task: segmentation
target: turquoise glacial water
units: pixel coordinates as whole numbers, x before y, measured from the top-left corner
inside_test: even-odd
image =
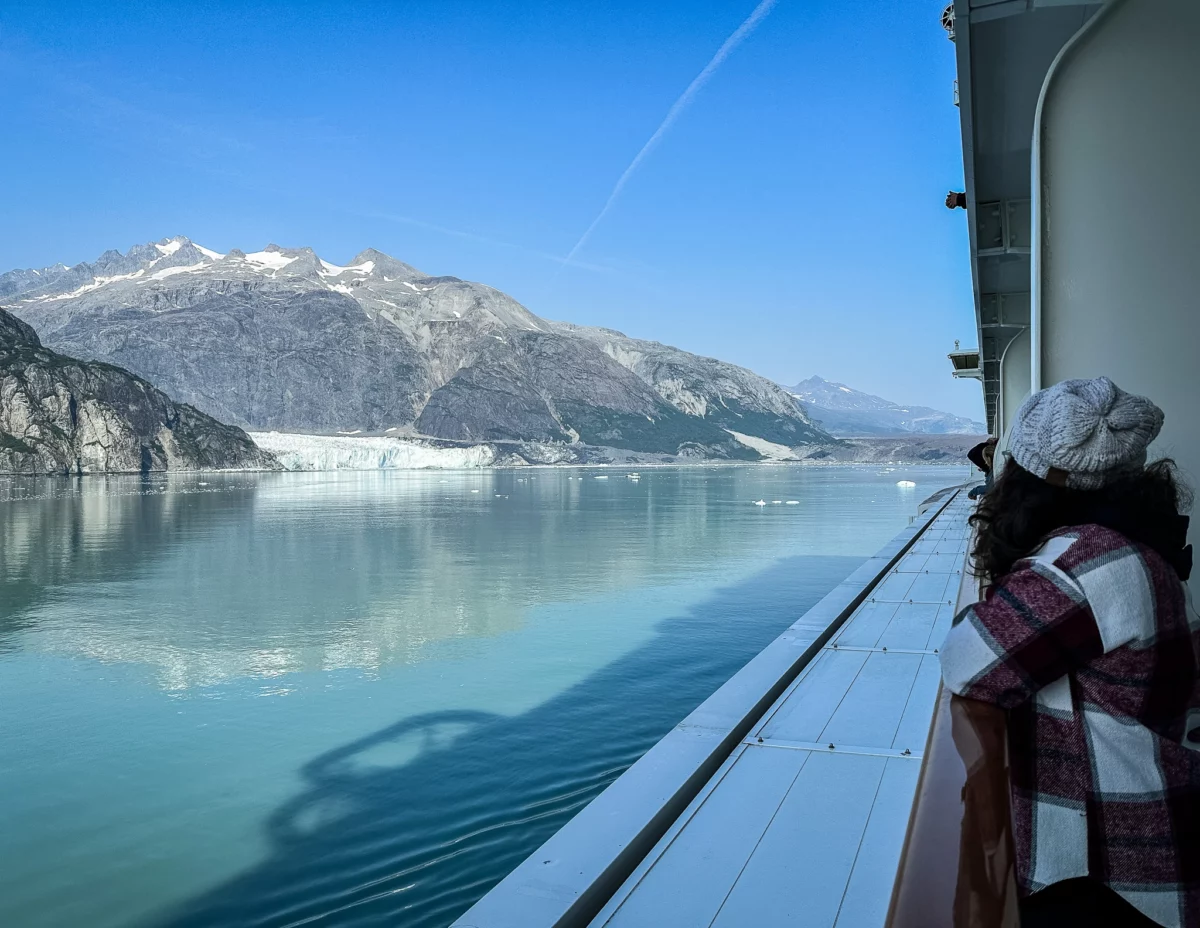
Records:
[[[965,468],[757,467],[646,469],[635,482],[620,469],[390,472],[0,481],[0,924],[10,928],[447,925],[777,634],[907,524],[921,498],[966,476]]]

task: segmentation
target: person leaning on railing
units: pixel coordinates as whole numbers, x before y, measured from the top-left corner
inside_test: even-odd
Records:
[[[984,483],[973,488],[968,492],[968,498],[973,500],[979,498],[991,487],[993,480],[993,472],[994,456],[997,443],[997,439],[989,436],[985,441],[976,445],[969,450],[967,455],[972,464],[983,473],[985,479]]]
[[[1192,608],[1185,583],[1191,571],[1191,548],[1186,545],[1188,492],[1178,481],[1170,460],[1146,465],[1146,448],[1162,429],[1163,413],[1147,399],[1125,393],[1104,378],[1062,382],[1027,399],[1010,432],[1009,459],[971,518],[977,530],[974,567],[989,584],[984,599],[958,614],[939,655],[946,686],[955,693],[1006,709],[1022,925],[1200,925],[1200,620]]]

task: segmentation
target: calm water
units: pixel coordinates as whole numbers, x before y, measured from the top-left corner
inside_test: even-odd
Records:
[[[0,926],[126,926],[445,925],[596,794],[752,655],[898,531],[928,493],[965,478],[964,468],[744,467],[644,470],[636,483],[619,471],[536,470],[0,481]]]

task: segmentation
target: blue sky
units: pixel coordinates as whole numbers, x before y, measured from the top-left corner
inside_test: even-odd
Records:
[[[906,403],[922,403],[980,418],[979,385],[951,380],[945,355],[956,339],[975,344],[964,213],[945,210],[944,192],[962,183],[958,112],[952,104],[953,48],[938,23],[942,0],[781,0],[720,66],[634,172],[607,214],[568,264],[562,263],[599,213],[617,180],[690,82],[756,6],[753,0],[635,2],[538,0],[359,3],[9,3],[0,8],[0,174],[5,179],[0,227],[0,269],[90,260],[104,250],[182,233],[213,249],[311,245],[322,257],[339,262],[375,246],[432,274],[450,274],[498,286],[544,317],[605,326],[729,360],[787,384],[815,373]]]

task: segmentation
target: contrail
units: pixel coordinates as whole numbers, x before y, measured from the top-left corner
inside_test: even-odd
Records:
[[[563,261],[563,266],[571,262],[609,211],[633,173],[670,128],[694,97],[737,46],[747,38],[776,5],[777,0],[761,0],[745,21],[726,39],[708,63],[674,103],[657,129],[636,155],[617,181],[603,207]]]

